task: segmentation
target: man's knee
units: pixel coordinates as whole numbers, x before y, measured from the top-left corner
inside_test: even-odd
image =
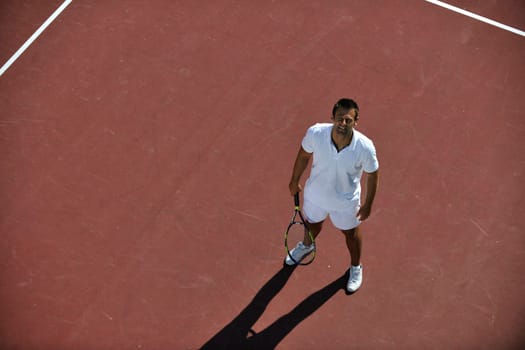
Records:
[[[308,223],[308,226],[311,232],[312,231],[314,233],[319,233],[321,230],[323,225],[323,221],[316,223]]]
[[[358,238],[358,227],[347,230],[341,230],[345,236],[352,240],[354,240]]]

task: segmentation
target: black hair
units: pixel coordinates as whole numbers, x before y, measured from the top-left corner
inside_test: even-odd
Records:
[[[358,105],[354,100],[346,98],[341,98],[333,107],[332,112],[332,116],[335,117],[335,114],[338,109],[341,108],[346,110],[355,109],[356,113],[356,120],[359,116],[359,109]]]

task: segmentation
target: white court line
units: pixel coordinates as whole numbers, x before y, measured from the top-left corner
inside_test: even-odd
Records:
[[[2,76],[7,69],[19,58],[22,54],[40,35],[44,31],[63,11],[73,0],[65,0],[59,8],[40,26],[37,30],[18,50],[0,69],[0,76]]]
[[[476,14],[462,9],[437,0],[424,0],[433,4],[450,10],[461,14],[475,19],[497,27],[525,37],[525,32],[516,28],[503,24],[482,16]]]

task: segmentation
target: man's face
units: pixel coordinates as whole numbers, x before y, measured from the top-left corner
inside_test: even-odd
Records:
[[[355,109],[342,109],[340,108],[336,110],[335,114],[332,119],[334,123],[334,128],[335,132],[341,135],[346,136],[351,135],[353,128],[357,123],[356,117],[357,113]]]

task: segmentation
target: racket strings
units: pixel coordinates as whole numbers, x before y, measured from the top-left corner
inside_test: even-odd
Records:
[[[289,225],[285,244],[288,254],[292,260],[299,264],[304,265],[311,263],[313,261],[315,254],[315,242],[311,233],[308,229],[306,225],[300,222],[294,222]],[[294,249],[298,249],[298,251],[294,251]]]

